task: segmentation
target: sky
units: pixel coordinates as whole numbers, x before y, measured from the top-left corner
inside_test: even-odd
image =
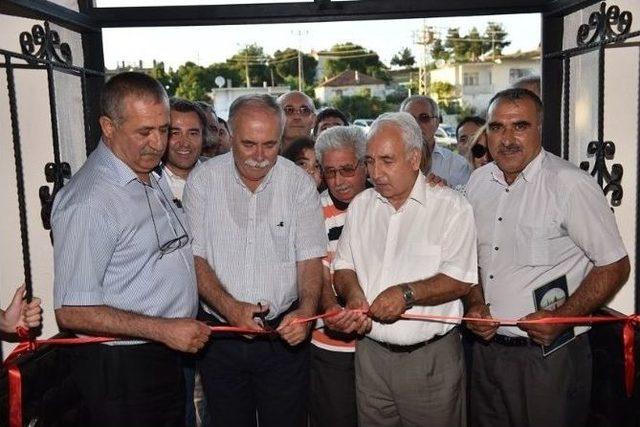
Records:
[[[501,22],[504,26],[512,43],[503,52],[510,53],[535,49],[540,44],[540,29],[541,23],[539,14],[518,14],[468,17],[365,21],[344,21],[334,22],[181,27],[103,29],[103,42],[106,67],[112,69],[123,60],[127,65],[137,64],[141,59],[144,66],[151,66],[153,60],[163,61],[166,66],[176,68],[188,60],[204,66],[217,62],[223,62],[246,45],[255,43],[263,47],[267,54],[290,47],[300,49],[304,52],[327,50],[336,43],[353,42],[378,53],[382,61],[388,65],[392,57],[404,47],[409,47],[418,61],[421,57],[421,47],[414,44],[415,36],[425,25],[432,26],[444,36],[448,27],[459,27],[462,35],[475,25],[482,33],[489,21]],[[97,6],[146,5],[162,5],[169,1],[176,3],[180,0],[97,0]],[[214,0],[181,0],[190,3],[214,3]]]

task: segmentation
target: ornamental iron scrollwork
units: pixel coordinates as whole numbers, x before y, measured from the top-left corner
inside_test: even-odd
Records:
[[[596,177],[600,185],[607,184],[602,188],[605,196],[611,193],[610,203],[614,207],[620,206],[623,196],[623,190],[621,184],[623,173],[623,167],[619,164],[613,164],[610,172],[607,168],[606,160],[612,160],[615,155],[615,144],[611,141],[607,141],[600,143],[597,141],[592,141],[588,144],[587,151],[587,157],[595,157],[593,167],[590,173],[592,176]],[[580,168],[585,171],[589,172],[590,163],[587,161],[580,162]]]
[[[39,197],[41,204],[41,217],[44,229],[50,230],[51,228],[50,218],[54,199],[57,193],[64,186],[64,179],[68,179],[71,178],[71,168],[69,164],[70,163],[62,162],[58,164],[54,163],[47,163],[44,170],[46,181],[54,184],[52,189],[45,185],[40,187],[39,192]]]
[[[31,32],[25,31],[21,32],[19,38],[21,49],[23,54],[39,59],[44,59],[64,65],[72,65],[72,55],[70,47],[68,43],[61,43],[58,32],[50,29],[49,22],[45,21],[43,26],[37,24],[32,27]]]
[[[619,6],[613,5],[606,8],[606,2],[601,2],[599,11],[595,11],[590,15],[587,23],[580,26],[577,33],[577,46],[584,46],[598,41],[598,37],[602,43],[630,32],[632,21],[632,13],[628,11],[621,11]]]

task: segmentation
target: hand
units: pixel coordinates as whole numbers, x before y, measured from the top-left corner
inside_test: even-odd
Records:
[[[16,291],[11,302],[4,313],[3,319],[0,317],[0,329],[5,332],[10,333],[16,333],[17,328],[21,327],[28,328],[36,328],[40,326],[42,318],[41,300],[38,298],[33,298],[31,302],[27,304],[24,299],[25,289],[24,283]]]
[[[557,337],[570,326],[567,324],[553,324],[533,323],[531,324],[519,324],[518,327],[522,330],[526,332],[533,341],[539,344],[547,346],[551,344]],[[524,317],[518,320],[534,320],[555,317],[552,311],[540,310]]]
[[[346,309],[354,316],[351,327],[342,332],[349,333],[355,332],[359,335],[363,335],[371,331],[372,325],[372,321],[368,314],[370,308],[368,302],[363,296],[347,300]]]
[[[182,352],[195,353],[202,349],[207,342],[211,333],[211,329],[204,323],[191,318],[178,318],[176,319],[163,319],[163,323],[160,330],[161,334],[159,341],[171,348]]]
[[[500,324],[496,322],[486,322],[466,321],[467,328],[486,341],[491,340],[495,335]],[[476,304],[471,306],[465,316],[466,317],[470,317],[488,319],[492,318],[488,304]]]
[[[266,314],[270,309],[268,305],[262,305],[262,306],[239,301],[234,301],[230,309],[225,314],[225,316],[230,325],[239,327],[259,332],[264,331],[264,326],[260,324],[254,319],[260,314]],[[256,335],[246,335],[247,338],[254,338]]]
[[[448,184],[446,180],[431,172],[427,175],[426,180],[427,184],[431,186],[432,187],[438,186],[443,187],[447,186]]]
[[[324,323],[327,328],[347,334],[355,332],[355,326],[358,320],[362,316],[361,312],[348,309],[343,309],[340,305],[336,304],[327,310],[328,313],[337,313],[330,316],[323,318]]]
[[[405,312],[406,308],[403,292],[400,286],[396,285],[386,289],[377,296],[372,303],[369,311],[372,318],[384,323],[392,323],[399,319],[401,315]]]
[[[281,338],[291,346],[294,346],[299,344],[305,340],[309,334],[312,322],[296,322],[296,319],[308,317],[313,314],[301,312],[300,310],[294,310],[286,315],[281,322],[276,331],[280,334]]]

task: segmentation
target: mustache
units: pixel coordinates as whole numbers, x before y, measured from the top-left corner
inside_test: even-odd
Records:
[[[511,154],[519,152],[523,151],[522,150],[522,149],[519,145],[515,144],[510,144],[499,148],[498,152],[501,154]]]
[[[265,159],[265,160],[259,162],[252,159],[248,159],[244,161],[244,165],[247,166],[254,168],[264,169],[270,166],[271,162],[270,161]]]
[[[342,184],[342,185],[335,187],[335,191],[337,191],[339,192],[347,190],[351,188],[350,185],[348,185]]]

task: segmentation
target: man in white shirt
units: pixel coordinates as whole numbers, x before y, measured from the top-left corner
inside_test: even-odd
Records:
[[[473,207],[478,231],[478,248],[481,285],[473,287],[466,299],[468,317],[524,319],[529,320],[562,316],[587,316],[602,306],[619,290],[629,275],[629,261],[612,213],[601,189],[593,178],[573,165],[542,149],[541,135],[543,107],[539,98],[527,89],[508,89],[495,95],[488,105],[487,138],[489,150],[495,161],[475,171],[468,184],[468,198]],[[476,426],[558,426],[585,426],[588,412],[591,383],[591,354],[585,328],[574,328],[566,324],[534,324],[498,327],[495,323],[469,322],[469,328],[487,342],[474,345],[471,385],[471,418]],[[575,339],[544,357],[539,344],[548,346],[565,333],[578,335]],[[555,299],[565,302],[544,309],[544,295],[560,294]]]
[[[360,314],[345,331],[354,330],[368,335],[356,344],[356,387],[359,424],[369,426],[422,425],[449,427],[465,425],[465,372],[459,333],[454,323],[444,323],[398,320],[403,313],[459,316],[463,312],[460,299],[477,280],[475,228],[471,207],[461,195],[446,187],[430,187],[419,169],[423,143],[420,128],[408,113],[385,113],[375,121],[368,135],[365,164],[375,188],[363,191],[350,202],[347,218],[336,252],[334,284],[337,292],[346,302],[347,309],[361,309],[371,317]]]
[[[181,208],[182,195],[188,175],[198,164],[204,140],[207,134],[207,119],[203,110],[193,102],[173,97],[170,101],[170,124],[169,137],[162,172],[167,174],[167,181],[170,187],[176,205]]]
[[[430,154],[431,160],[431,165],[426,164],[422,171],[426,174],[430,172],[445,180],[450,187],[454,188],[457,186],[464,186],[467,182],[472,171],[470,164],[462,156],[451,151],[439,145],[435,141],[435,133],[440,123],[440,116],[438,104],[433,99],[426,96],[418,95],[407,97],[401,104],[400,111],[406,112],[412,115],[420,127],[422,133],[423,141]]]

